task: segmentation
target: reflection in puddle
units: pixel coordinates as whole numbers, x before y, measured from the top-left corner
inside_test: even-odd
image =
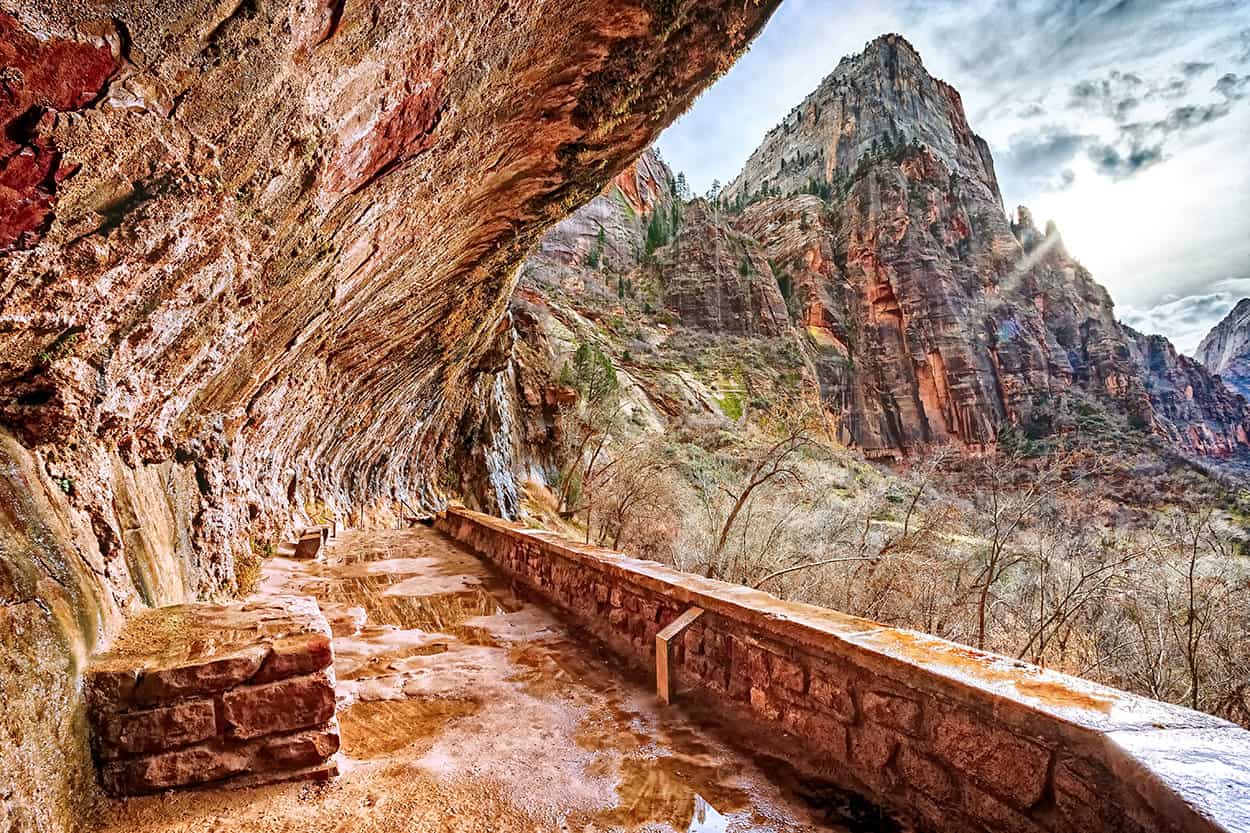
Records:
[[[399,577],[374,575],[364,577],[344,579],[331,588],[327,588],[326,597],[333,602],[349,603],[365,608],[369,625],[389,625],[400,628],[437,632],[459,625],[471,618],[505,613],[510,610],[495,595],[482,588],[450,593],[401,595],[392,592]]]
[[[481,707],[480,701],[464,698],[415,698],[402,700],[362,702],[352,706],[339,715],[343,752],[352,758],[363,759],[385,756],[437,735],[451,720],[475,714]]]
[[[629,829],[649,824],[663,824],[674,830],[722,830],[727,821],[721,813],[750,815],[751,803],[746,792],[733,785],[742,766],[721,761],[700,762],[682,754],[656,757],[628,756],[621,761],[617,807],[602,816],[601,821],[611,827]],[[714,825],[715,819],[722,819],[722,827],[699,825]],[[713,803],[721,809],[714,811]]]
[[[694,798],[695,802],[693,815],[686,833],[724,833],[728,828],[729,820],[718,812],[700,795],[695,794]]]

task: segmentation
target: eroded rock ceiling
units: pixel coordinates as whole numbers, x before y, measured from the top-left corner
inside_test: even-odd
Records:
[[[427,499],[480,370],[502,363],[506,306],[518,264],[545,229],[600,191],[746,47],[779,0],[410,0],[17,0],[0,13],[0,417],[4,426],[3,615],[81,653],[129,604],[165,602],[230,586],[235,554],[321,504],[364,515]],[[68,782],[28,777],[42,758],[32,751],[25,763],[4,764],[6,806],[59,806]],[[73,689],[53,686],[30,720],[57,720]],[[13,669],[11,683],[38,665],[33,655]]]

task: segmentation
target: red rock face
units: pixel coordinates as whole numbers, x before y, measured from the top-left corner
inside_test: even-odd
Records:
[[[769,262],[756,242],[735,231],[720,214],[700,199],[685,206],[684,216],[674,240],[657,254],[657,264],[653,267],[644,266],[642,273],[657,282],[665,306],[677,313],[684,325],[719,333],[745,335],[778,335],[790,331],[787,311]]]
[[[74,172],[74,167],[61,165],[62,155],[51,135],[59,113],[79,110],[95,100],[118,65],[108,44],[53,38],[40,39],[24,29],[12,15],[0,10],[0,204],[0,252],[13,247],[27,248],[35,243],[49,225],[59,183]]]
[[[1132,430],[1152,431],[1187,453],[1230,457],[1250,452],[1243,441],[1250,415],[1205,374],[1167,349],[1154,349],[1117,322],[1109,295],[1066,251],[1056,230],[1038,231],[1024,209],[1014,225],[1004,216],[991,158],[983,141],[970,132],[957,91],[927,75],[914,50],[899,37],[885,36],[839,68],[767,138],[721,200],[730,208],[745,206],[732,222],[761,246],[797,299],[798,323],[807,328],[826,405],[840,425],[842,439],[873,456],[899,456],[925,444],[955,441],[975,451],[994,448],[1004,428],[1038,438],[1065,430],[1057,413],[1072,408],[1104,408]],[[815,184],[831,192],[828,201],[801,193],[759,200],[759,193],[813,190]]]
[[[871,457],[898,458],[930,444],[956,443],[975,453],[995,449],[1002,435],[1040,439],[1081,430],[1080,420],[1106,421],[1106,437],[1159,438],[1188,454],[1225,457],[1246,455],[1250,413],[1207,374],[1157,339],[1149,340],[1118,324],[1109,294],[1066,250],[1056,229],[1037,230],[1024,208],[1013,223],[1004,214],[989,148],[969,127],[958,92],[928,75],[914,49],[898,36],[885,36],[840,66],[766,138],[713,210],[699,200],[675,208],[684,216],[672,241],[647,258],[642,254],[648,215],[671,212],[672,175],[644,176],[659,163],[651,156],[549,234],[523,270],[524,303],[554,308],[571,304],[590,318],[618,309],[616,278],[624,272],[630,285],[647,287],[680,326],[736,336],[783,336],[801,345],[841,439]],[[540,459],[544,434],[528,429],[550,423],[550,415],[519,417],[526,434],[520,456]],[[544,353],[547,338],[528,317],[517,316],[525,349]],[[541,354],[513,364],[519,377],[541,376]],[[602,230],[603,263],[587,264]],[[537,390],[545,383],[531,379],[523,384]]]
[[[232,588],[235,554],[290,536],[318,505],[360,520],[438,504],[438,469],[460,450],[459,417],[490,395],[478,386],[484,372],[500,368],[502,328],[518,267],[548,227],[602,191],[746,47],[779,2],[582,0],[562,6],[477,0],[438,5],[358,0],[111,2],[107,29],[96,20],[105,10],[77,0],[15,0],[0,22],[0,167],[0,552],[0,626],[24,616],[1,647],[20,661],[0,667],[0,689],[31,693],[6,704],[35,748],[0,749],[0,794],[37,811],[31,826],[54,831],[67,825],[75,775],[60,763],[73,754],[74,659],[114,628],[120,610]],[[38,652],[21,646],[33,621],[48,638]]]
[[[371,90],[372,95],[380,99],[353,110],[353,115],[368,121],[360,125],[355,118],[348,120],[338,136],[340,144],[329,164],[329,188],[336,193],[350,193],[363,187],[375,178],[429,150],[436,143],[435,131],[446,103],[443,71],[415,61],[407,71],[387,72],[385,80],[393,89]]]
[[[1243,457],[1248,444],[1245,400],[1197,362],[1178,353],[1167,339],[1158,335],[1144,335],[1122,325],[1123,330],[1131,340],[1130,348],[1136,363],[1145,370],[1145,384],[1152,405],[1151,412],[1154,428],[1174,445],[1211,457]]]

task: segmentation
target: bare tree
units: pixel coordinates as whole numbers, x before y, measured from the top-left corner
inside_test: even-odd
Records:
[[[705,509],[713,525],[714,543],[708,555],[704,574],[709,577],[718,577],[724,569],[723,559],[726,548],[742,513],[747,509],[760,490],[773,485],[796,485],[803,482],[796,459],[802,450],[813,447],[815,443],[805,427],[796,423],[786,428],[782,436],[761,447],[750,450],[748,457],[755,461],[749,464],[744,478],[733,487],[717,484],[716,488],[729,500],[728,509],[723,517],[716,518],[711,509],[711,501],[705,498]]]

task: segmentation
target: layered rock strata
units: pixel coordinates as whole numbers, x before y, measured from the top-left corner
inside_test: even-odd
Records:
[[[1143,348],[1138,335],[1118,323],[1109,294],[1068,252],[1053,225],[1040,232],[1024,208],[1011,223],[1005,215],[988,146],[970,130],[958,92],[928,74],[915,50],[901,37],[887,34],[844,62],[766,138],[719,200],[739,228],[762,246],[785,288],[796,294],[799,322],[811,334],[824,397],[845,441],[872,455],[895,456],[932,443],[956,442],[976,450],[993,448],[1005,428],[1036,438],[1060,432],[1066,414],[1103,408],[1130,431],[1152,432],[1186,453],[1221,457],[1246,455],[1250,413],[1203,371]],[[1195,377],[1180,387],[1185,404],[1172,393],[1179,376]]]
[[[988,146],[970,130],[958,92],[927,73],[916,51],[900,36],[886,35],[846,60],[767,137],[715,203],[681,200],[673,174],[651,155],[588,206],[558,225],[526,264],[514,313],[516,344],[505,385],[491,393],[508,400],[515,447],[493,459],[512,459],[522,471],[543,455],[534,448],[551,441],[553,379],[571,339],[604,345],[664,419],[682,419],[684,404],[658,395],[665,370],[640,359],[681,331],[735,338],[789,340],[802,353],[804,366],[790,397],[816,387],[841,440],[871,457],[898,458],[936,444],[954,443],[976,453],[995,449],[1004,435],[1030,442],[1072,433],[1115,448],[1161,442],[1187,455],[1239,459],[1249,455],[1250,410],[1202,368],[1178,355],[1162,338],[1141,336],[1118,322],[1110,295],[1068,252],[1056,227],[1038,228],[1025,207],[1006,217]],[[699,356],[678,356],[676,366],[699,375]],[[497,430],[478,444],[494,449],[502,443]],[[509,513],[515,500],[494,505]]]
[[[1244,457],[1250,441],[1247,437],[1250,427],[1245,420],[1246,402],[1243,396],[1197,361],[1178,353],[1173,345],[1163,336],[1142,334],[1125,325],[1120,327],[1130,340],[1130,347],[1135,363],[1145,370],[1145,386],[1152,405],[1151,412],[1154,429],[1176,447],[1192,450],[1209,457]]]
[[[326,779],[338,773],[333,758],[339,747],[330,628],[313,599],[272,597],[262,602],[235,605],[189,604],[152,609],[129,621],[110,650],[94,658],[85,675],[93,732],[93,744],[104,790],[116,797],[231,780],[242,785],[294,779]]]
[[[671,243],[657,253],[655,265],[641,269],[653,281],[665,308],[672,310],[684,325],[726,335],[780,335],[789,331],[790,325],[785,304],[772,269],[758,243],[732,228],[718,212],[702,200],[696,200],[686,205]]]

